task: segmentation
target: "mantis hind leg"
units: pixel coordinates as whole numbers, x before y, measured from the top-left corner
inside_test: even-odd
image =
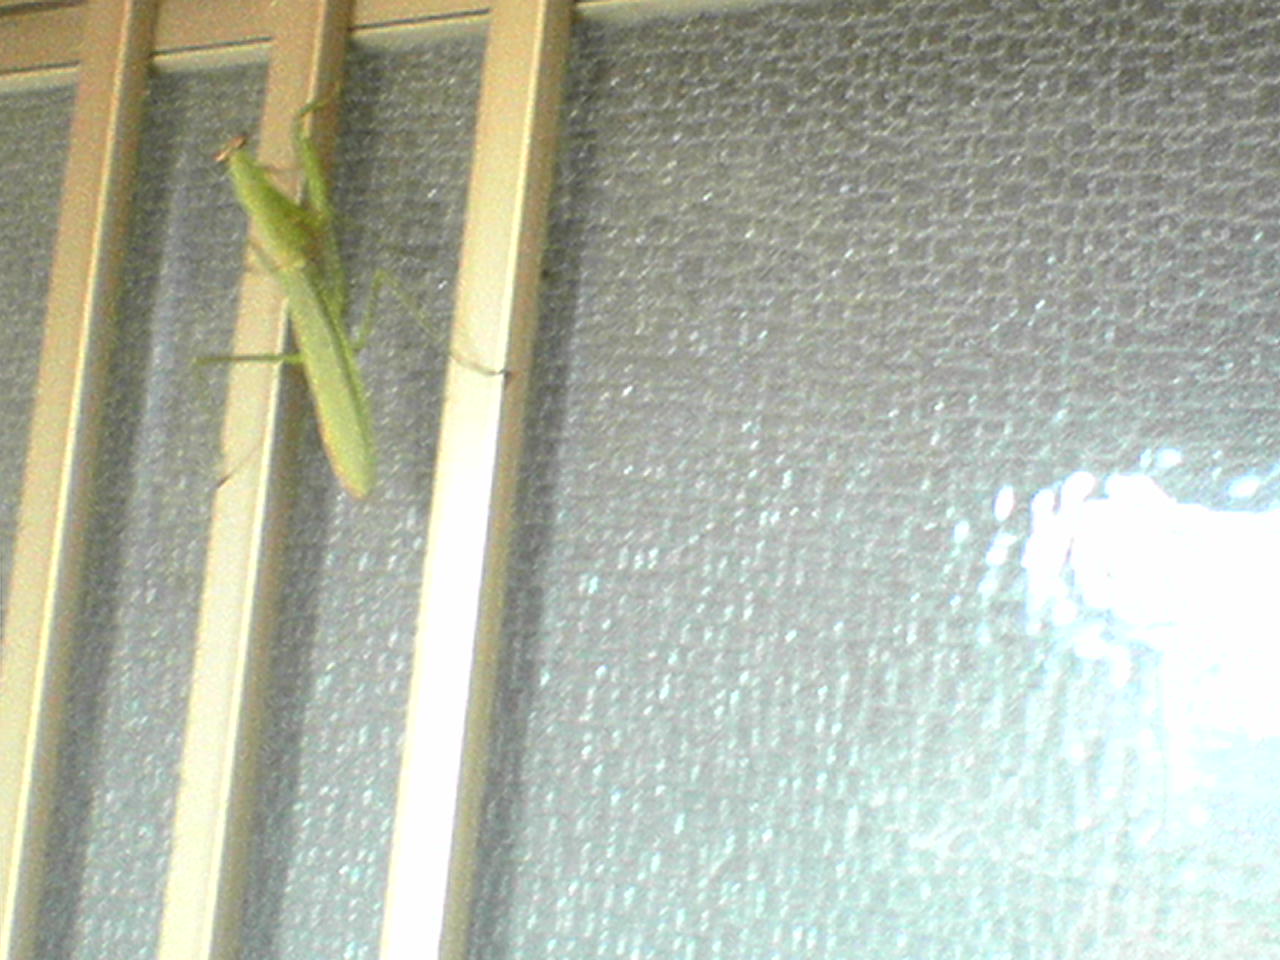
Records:
[[[194,358],[191,364],[193,368],[244,362],[292,365],[300,364],[302,359],[300,354],[290,353],[288,354],[225,354],[205,355]],[[223,468],[216,482],[215,489],[220,488],[239,472],[251,455],[252,450],[237,458],[232,466]],[[228,457],[228,453],[224,450],[223,456],[224,464]],[[207,383],[207,376],[199,379]]]
[[[383,289],[389,289],[402,308],[417,318],[427,336],[437,348],[465,368],[487,376],[505,376],[508,371],[489,367],[452,348],[446,332],[439,325],[431,323],[420,306],[412,300],[395,277],[386,270],[380,268],[374,271],[370,294],[371,307],[360,327],[354,331],[352,339],[353,347],[358,351],[363,348],[369,337],[376,314],[376,307]]]

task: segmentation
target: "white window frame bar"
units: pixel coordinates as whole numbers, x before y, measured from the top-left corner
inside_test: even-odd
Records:
[[[14,562],[0,664],[0,959],[29,960],[33,957],[68,674],[79,603],[90,482],[100,428],[105,369],[127,225],[143,99],[157,0],[97,0],[85,11],[84,28],[103,40],[89,49],[80,65],[60,214],[51,269],[42,349],[14,548]]]
[[[171,843],[157,960],[232,960],[239,956],[240,910],[247,881],[257,764],[264,721],[269,642],[275,631],[288,500],[282,466],[295,431],[281,428],[297,422],[298,390],[287,390],[277,365],[232,364],[229,375],[221,444],[223,464],[235,466],[215,492]],[[291,146],[294,119],[306,104],[333,96],[340,81],[349,28],[350,0],[278,0],[258,151],[262,164],[279,172],[287,190],[301,195],[301,174]],[[288,321],[279,287],[263,270],[245,269],[232,354],[282,354],[287,344]],[[331,151],[337,100],[305,118],[322,159]],[[246,266],[251,265],[257,240],[252,231],[245,248]]]
[[[454,357],[476,349],[481,363],[508,374],[490,377],[451,361],[447,371],[424,568],[382,934],[381,960],[419,960],[438,943],[440,960],[461,960],[465,955],[499,650],[503,603],[537,310],[537,296],[555,158],[562,85],[569,44],[572,0],[496,0],[490,17],[454,315]]]

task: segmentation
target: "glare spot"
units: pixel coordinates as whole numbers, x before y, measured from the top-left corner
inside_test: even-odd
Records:
[[[1208,772],[1195,761],[1198,753],[1227,737],[1254,740],[1280,737],[1280,710],[1275,709],[1274,677],[1280,665],[1280,646],[1274,641],[1280,616],[1280,591],[1275,584],[1280,562],[1280,509],[1221,508],[1172,496],[1152,474],[1184,465],[1180,451],[1162,448],[1143,457],[1144,472],[1119,472],[1100,477],[1082,469],[1039,491],[1018,494],[1003,485],[993,497],[993,511],[1001,525],[988,544],[977,594],[986,601],[1012,588],[1021,593],[1027,638],[1062,647],[1081,660],[1101,664],[1117,692],[1133,684],[1139,665],[1158,671],[1161,726],[1174,789],[1208,785]],[[1216,501],[1255,499],[1280,472],[1251,471],[1219,485]],[[991,625],[983,623],[975,633],[976,644],[991,645]],[[1026,503],[1027,527],[1013,518],[1017,502]]]
[[[993,502],[993,513],[997,523],[1003,523],[1012,513],[1016,504],[1016,498],[1013,488],[1005,484],[997,493]]]
[[[1174,498],[1149,475],[1113,473],[1094,496],[1098,483],[1090,474],[1075,473],[1059,486],[1035,493],[1030,506],[1031,529],[1022,553],[1028,631],[1064,643],[1081,659],[1107,662],[1117,688],[1131,681],[1134,655],[1143,650],[1158,653],[1166,715],[1184,741],[1231,734],[1255,740],[1280,736],[1280,711],[1275,710],[1272,678],[1280,665],[1274,626],[1280,619],[1280,593],[1274,585],[1280,558],[1280,510],[1223,510]],[[1238,499],[1256,494],[1263,483],[1250,474],[1231,483],[1225,492]],[[1007,543],[992,544],[993,550],[1007,551]]]
[[[1228,488],[1228,495],[1237,499],[1246,499],[1255,496],[1261,488],[1263,480],[1255,475],[1247,475],[1238,478],[1232,482]]]
[[[1016,538],[1008,534],[997,534],[990,546],[985,559],[988,566],[999,566],[1006,562],[1012,548],[1016,543]]]

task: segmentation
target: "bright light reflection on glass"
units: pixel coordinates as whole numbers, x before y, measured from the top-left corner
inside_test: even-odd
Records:
[[[1077,657],[1108,663],[1112,683],[1120,690],[1132,680],[1134,658],[1148,650],[1157,654],[1170,751],[1171,785],[1176,789],[1200,785],[1193,754],[1216,741],[1280,737],[1280,717],[1274,690],[1279,658],[1277,629],[1280,624],[1280,510],[1226,510],[1175,500],[1153,477],[1140,473],[1113,474],[1103,478],[1080,471],[1037,493],[1029,501],[1030,531],[1022,537],[1000,530],[991,541],[986,558],[990,573],[983,586],[994,593],[998,568],[1019,561],[1018,542],[1029,634],[1067,645]],[[1270,477],[1249,476],[1236,478],[1225,490],[1233,498],[1252,497]],[[998,522],[1014,513],[1008,487],[993,497],[993,511]],[[1180,463],[1178,451],[1165,450],[1150,463],[1154,474]]]

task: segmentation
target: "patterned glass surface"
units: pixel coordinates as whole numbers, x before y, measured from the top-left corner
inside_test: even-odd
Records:
[[[515,570],[471,956],[477,960],[602,958],[991,960],[1280,958],[1280,726],[1272,697],[1275,557],[1280,554],[1280,342],[1277,338],[1280,9],[1268,4],[1150,0],[868,0],[577,24]]]
[[[110,360],[88,526],[82,609],[73,654],[50,859],[37,955],[43,958],[144,958],[152,956],[159,925],[205,555],[210,503],[220,475],[219,450],[225,370],[192,365],[198,355],[225,352],[231,337],[245,238],[243,218],[214,155],[232,134],[252,128],[259,106],[262,71],[238,66],[214,71],[155,73],[150,77],[124,271]]]
[[[0,129],[9,132],[0,142],[0,284],[7,294],[0,309],[0,383],[4,392],[0,405],[0,623],[4,622],[12,565],[12,542],[17,529],[18,509],[40,353],[46,291],[57,224],[57,212],[62,183],[63,164],[49,162],[49,158],[65,156],[72,96],[69,89],[63,87],[0,94]]]

